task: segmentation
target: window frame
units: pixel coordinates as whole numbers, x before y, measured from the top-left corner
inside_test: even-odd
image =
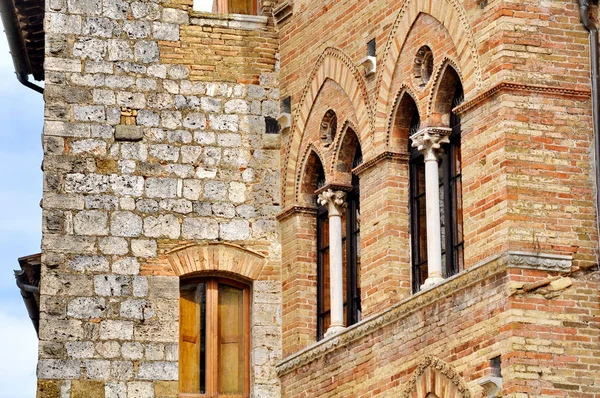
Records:
[[[346,285],[344,289],[345,325],[347,327],[360,321],[361,315],[361,301],[360,286],[358,286],[358,276],[359,272],[358,265],[358,237],[360,233],[360,226],[356,217],[357,211],[360,207],[360,193],[358,177],[353,175],[353,187],[346,197],[347,204],[345,222],[346,233],[342,240],[346,245],[345,255],[346,265]],[[323,246],[323,234],[330,232],[323,227],[329,224],[324,221],[329,218],[326,204],[317,208],[317,231],[316,235],[317,243],[316,247],[317,253],[317,324],[316,337],[317,341],[323,340],[325,331],[325,318],[330,314],[331,310],[324,310],[324,304],[329,298],[324,296],[324,284],[329,275],[325,275],[324,268],[324,260],[325,252],[329,250],[329,245]]]
[[[450,137],[450,143],[442,145],[443,151],[440,158],[442,164],[440,189],[443,193],[443,199],[440,203],[441,212],[444,216],[444,224],[441,231],[445,237],[445,250],[441,251],[445,261],[443,265],[443,277],[447,278],[460,272],[464,261],[464,236],[457,226],[463,226],[462,211],[460,215],[455,214],[458,206],[462,206],[462,191],[459,195],[458,189],[462,190],[462,165],[456,163],[456,157],[461,155],[461,124],[459,115],[451,111],[450,118],[450,126],[452,130]],[[421,279],[421,269],[428,266],[428,259],[422,260],[423,256],[420,252],[420,223],[427,221],[419,219],[419,199],[426,194],[424,189],[420,194],[418,188],[418,177],[419,167],[424,173],[424,160],[423,153],[409,144],[409,193],[410,197],[409,204],[410,208],[411,256],[412,286],[413,293],[419,292],[421,286],[425,281]],[[462,86],[457,85],[452,103],[452,108],[456,107],[463,99]],[[418,131],[420,122],[418,112],[415,113],[411,122],[411,135]],[[457,170],[460,165],[461,169]]]
[[[234,15],[259,15],[259,0],[248,0],[251,4],[253,12],[252,14],[248,14],[230,13],[229,10],[229,0],[216,0],[217,11],[202,11],[193,6],[194,11],[211,13],[215,14]]]
[[[199,393],[181,392],[181,376],[179,381],[178,392],[178,398],[234,398],[250,396],[250,354],[251,350],[250,327],[250,302],[251,298],[249,285],[240,281],[218,276],[197,276],[180,280],[180,289],[184,286],[191,286],[206,283],[206,310],[205,321],[206,335],[205,373],[206,393]],[[219,340],[219,312],[218,307],[219,303],[218,290],[220,285],[230,286],[242,290],[243,300],[242,308],[243,324],[244,358],[244,390],[242,394],[219,394],[218,389],[219,376],[218,372],[219,364],[218,360]],[[181,326],[181,308],[180,311],[180,330],[179,334],[180,352],[182,339]],[[179,367],[186,366],[182,362],[181,354],[179,360]]]

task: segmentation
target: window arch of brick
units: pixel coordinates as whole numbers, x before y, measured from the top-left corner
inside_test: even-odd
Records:
[[[171,251],[166,254],[167,260],[171,267],[174,274],[181,277],[197,274],[227,274],[251,281],[258,280],[266,261],[266,255],[237,245],[225,243],[212,244],[208,244],[195,244],[178,248]]]
[[[297,201],[304,206],[315,207],[316,205],[316,198],[315,191],[325,185],[326,179],[326,175],[321,156],[319,156],[315,147],[311,145],[308,150],[306,158],[303,165],[302,172],[298,178],[299,182],[298,194]]]
[[[426,356],[417,366],[414,372],[400,396],[402,398],[428,398],[432,396],[436,396],[440,398],[471,398],[472,396],[465,382],[455,368],[438,358],[431,356]]]
[[[410,135],[415,134],[415,126],[411,124],[415,119],[415,114],[418,122],[421,118],[418,106],[413,96],[408,89],[404,88],[398,95],[394,112],[392,118],[391,132],[389,142],[389,147],[393,152],[404,153],[410,153]]]

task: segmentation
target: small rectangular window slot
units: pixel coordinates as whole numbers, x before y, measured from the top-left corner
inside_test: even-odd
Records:
[[[276,119],[267,116],[265,119],[266,130],[265,131],[266,134],[279,134],[280,128],[278,121]]]
[[[376,56],[376,39],[371,39],[367,44],[367,56],[374,57]]]
[[[287,113],[291,114],[291,98],[292,97],[288,96],[281,100],[281,112],[283,113]]]

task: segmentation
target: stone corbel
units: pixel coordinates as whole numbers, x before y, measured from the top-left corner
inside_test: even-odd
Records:
[[[366,57],[360,61],[359,65],[363,66],[365,70],[365,76],[370,76],[376,73],[377,67],[377,61],[375,56],[368,56]]]
[[[284,134],[288,132],[291,127],[292,117],[290,113],[281,113],[277,120],[279,124],[280,130],[281,133]]]
[[[483,387],[488,398],[502,397],[502,377],[494,376],[488,376],[479,381],[479,385]]]

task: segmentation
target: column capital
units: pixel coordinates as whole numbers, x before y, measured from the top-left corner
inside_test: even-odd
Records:
[[[320,205],[327,205],[328,209],[329,216],[341,216],[342,212],[347,206],[347,204],[345,200],[346,196],[346,192],[337,190],[338,191],[334,191],[329,188],[318,195],[317,203]]]
[[[416,133],[410,137],[413,147],[417,147],[418,150],[422,152],[426,161],[437,160],[437,156],[440,151],[441,145],[451,142],[449,138],[452,131],[452,128],[442,127],[426,127],[421,129]]]

